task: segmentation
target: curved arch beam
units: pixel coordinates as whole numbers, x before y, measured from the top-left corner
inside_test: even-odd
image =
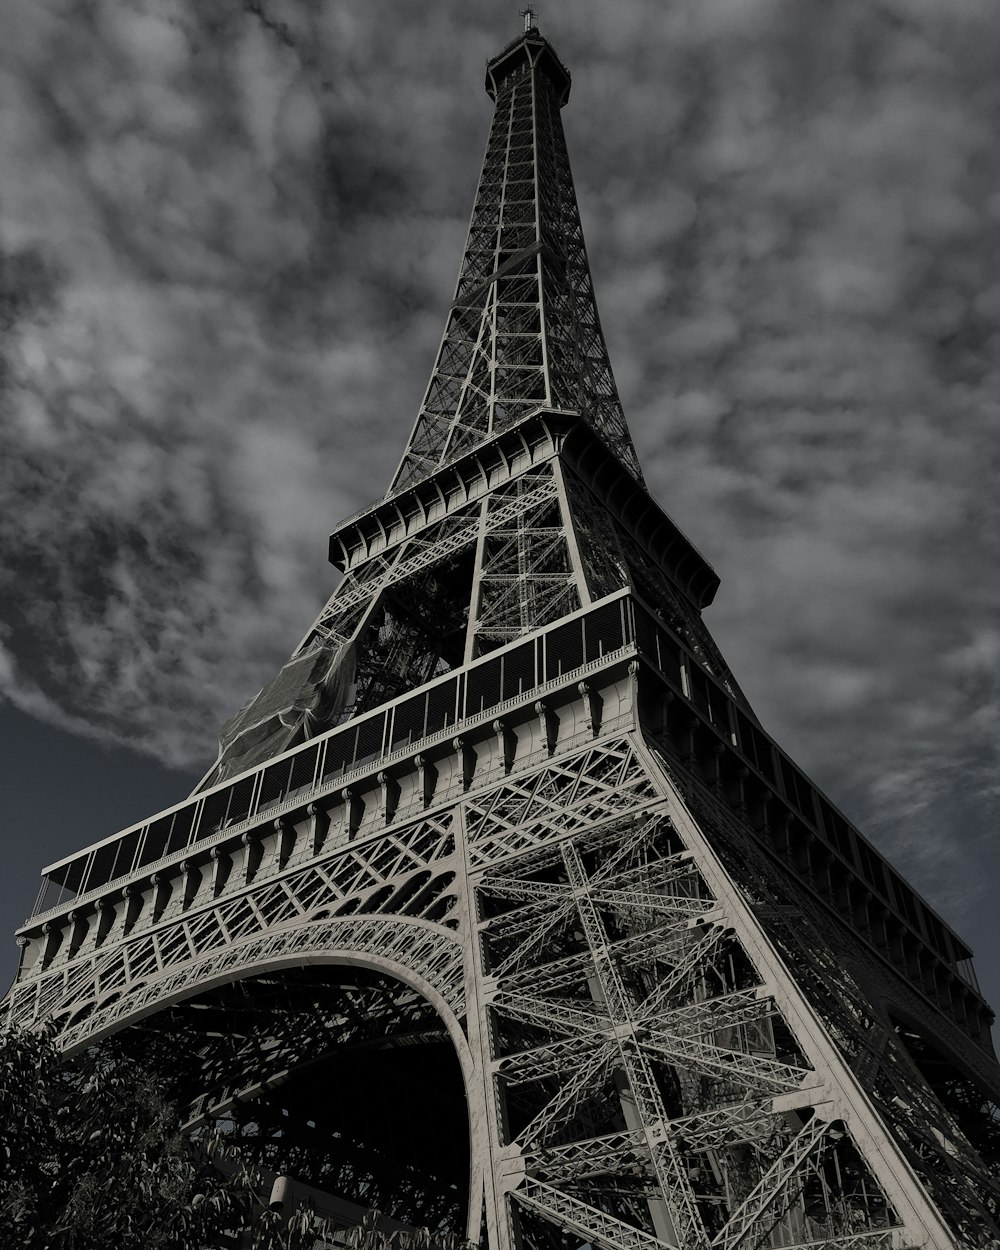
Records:
[[[394,917],[366,916],[330,919],[305,925],[299,923],[264,933],[189,961],[172,971],[147,980],[95,1007],[84,1019],[66,1025],[59,1039],[61,1049],[70,1054],[195,993],[281,967],[317,962],[337,962],[382,971],[404,982],[428,1000],[442,1016],[466,1072],[472,1057],[458,1019],[464,1012],[464,964],[461,946],[451,931],[424,921]]]
[[[58,1041],[69,1055],[195,994],[226,984],[284,968],[312,964],[342,964],[386,973],[421,995],[438,1013],[458,1057],[469,1108],[469,1198],[466,1236],[478,1235],[483,1200],[485,1159],[478,1125],[482,1122],[481,1078],[477,1078],[475,1061],[461,1021],[465,1013],[465,971],[462,947],[452,931],[422,920],[396,917],[356,916],[297,924],[256,936],[188,963],[170,973],[147,981],[96,1005],[86,1018],[65,1028]]]

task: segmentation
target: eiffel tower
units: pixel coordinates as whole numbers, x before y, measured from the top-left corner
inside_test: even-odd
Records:
[[[967,947],[765,732],[701,619],[719,584],[713,569],[646,491],[602,338],[561,124],[571,78],[528,13],[524,33],[487,63],[486,90],[496,105],[456,291],[424,401],[387,496],[338,527],[329,550],[344,578],[281,673],[223,727],[218,760],[190,799],[47,868],[36,912],[20,931],[21,968],[6,1003],[9,1019],[31,1026],[54,1020],[67,1052],[114,1033],[160,1071],[184,1103],[189,1128],[221,1120],[240,1149],[274,1173],[412,1224],[452,1230],[494,1250],[804,1247],[995,1247],[1000,1245],[1000,1075]]]

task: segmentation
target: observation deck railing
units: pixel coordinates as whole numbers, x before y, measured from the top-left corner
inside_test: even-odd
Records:
[[[387,705],[362,714],[259,767],[200,794],[48,868],[30,922],[34,924],[98,891],[107,891],[224,836],[229,837],[267,818],[274,818],[325,791],[348,784],[354,774],[385,766],[413,752],[418,743],[425,749],[488,716],[495,717],[530,694],[538,698],[548,690],[584,676],[589,670],[632,652],[633,631],[628,592],[623,591],[544,630],[497,650],[470,666],[445,675]]]
[[[664,620],[627,589],[506,646],[391,703],[350,720],[251,771],[198,795],[48,868],[29,925],[33,927],[60,912],[202,850],[352,783],[355,779],[434,746],[531,698],[535,699],[631,655],[641,655],[719,743],[785,804],[924,944],[978,994],[969,948],[738,704]]]

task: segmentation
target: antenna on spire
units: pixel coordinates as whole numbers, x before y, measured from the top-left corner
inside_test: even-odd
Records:
[[[528,33],[532,31],[537,31],[537,14],[534,8],[529,6],[519,11],[519,15],[523,18],[524,26],[524,33]]]

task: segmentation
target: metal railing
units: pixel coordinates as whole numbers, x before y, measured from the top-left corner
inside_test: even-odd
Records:
[[[33,927],[67,907],[114,888],[211,845],[348,783],[355,778],[412,754],[417,744],[427,749],[486,718],[494,718],[530,697],[535,698],[635,651],[628,592],[622,591],[545,629],[492,652],[489,656],[340,726],[232,780],[223,783],[48,868],[30,922]]]

